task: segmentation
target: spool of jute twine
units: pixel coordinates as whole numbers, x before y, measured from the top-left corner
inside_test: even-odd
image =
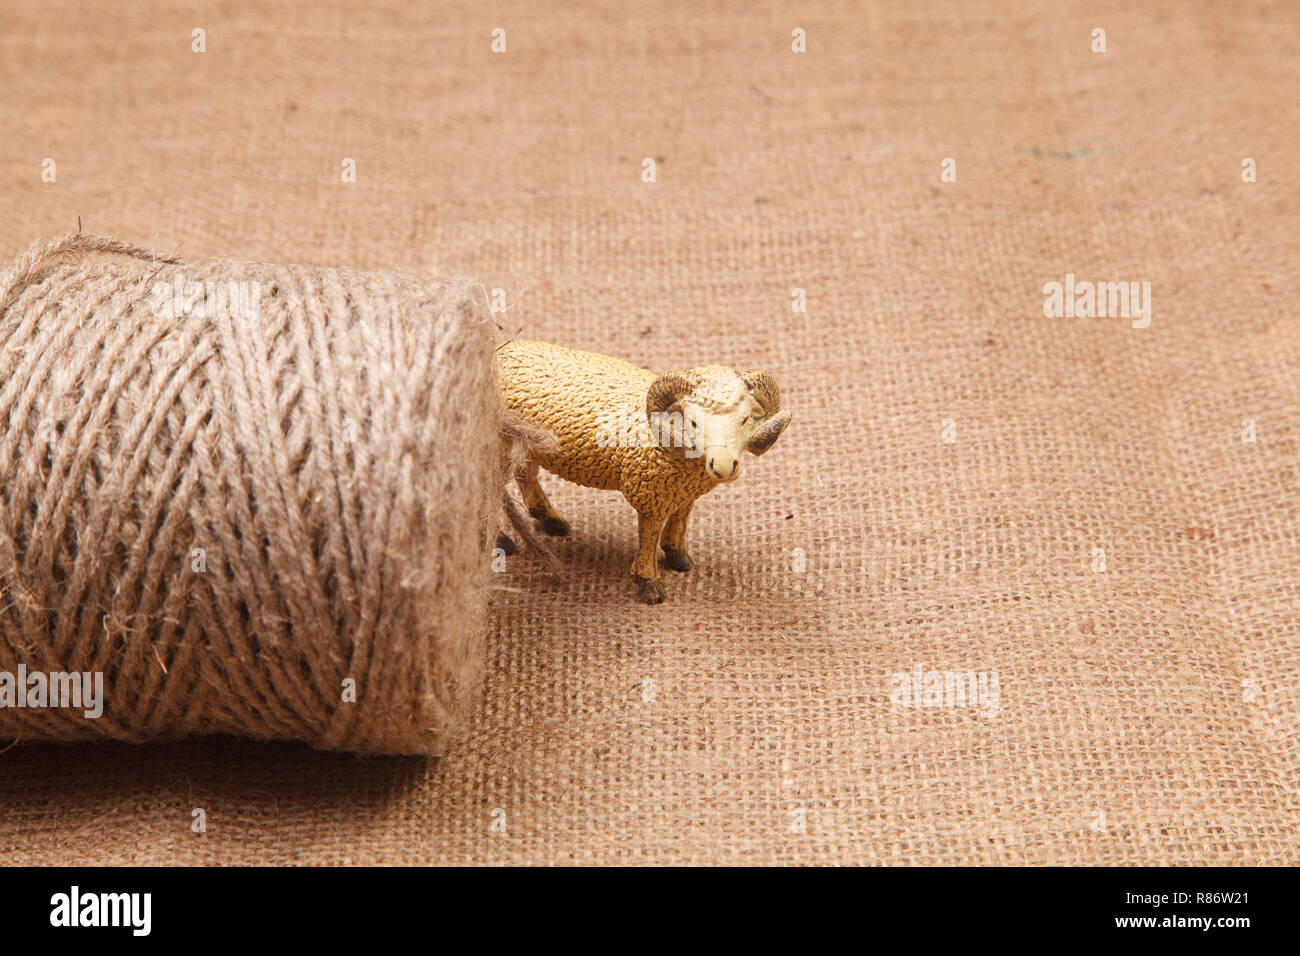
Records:
[[[0,274],[0,740],[145,740],[211,733],[303,740],[317,747],[375,753],[439,753],[458,728],[481,670],[488,510],[499,503],[499,410],[492,363],[493,327],[481,290],[470,279],[431,284],[400,275],[216,260],[190,263],[105,237],[76,235],[31,247]],[[102,682],[101,713],[95,715],[95,680]]]

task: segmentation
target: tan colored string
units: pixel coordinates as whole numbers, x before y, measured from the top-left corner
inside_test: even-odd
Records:
[[[438,752],[456,728],[481,669],[488,515],[501,493],[491,322],[479,291],[469,279],[431,285],[404,276],[216,260],[190,263],[105,237],[74,235],[30,248],[0,274],[0,670],[103,672],[106,704],[98,720],[70,708],[0,708],[0,738],[160,740],[209,731],[305,740],[315,746],[371,752]]]

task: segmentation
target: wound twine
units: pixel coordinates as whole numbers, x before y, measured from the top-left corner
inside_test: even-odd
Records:
[[[0,739],[154,741],[210,732],[303,740],[317,747],[375,753],[440,753],[462,719],[481,670],[488,516],[499,503],[498,405],[492,358],[493,326],[479,286],[467,278],[433,285],[399,275],[216,260],[190,263],[105,237],[74,235],[33,247],[0,273],[0,616],[0,674],[103,673],[103,713],[95,719],[69,706],[0,706]]]

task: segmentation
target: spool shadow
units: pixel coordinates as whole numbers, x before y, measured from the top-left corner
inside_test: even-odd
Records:
[[[0,819],[21,825],[24,818],[39,820],[45,808],[75,808],[82,824],[90,826],[98,819],[128,813],[180,811],[185,816],[175,822],[188,829],[191,808],[236,807],[278,814],[282,809],[338,806],[341,794],[346,794],[353,807],[380,809],[425,778],[436,760],[417,756],[359,757],[353,754],[316,751],[302,743],[263,741],[216,735],[171,743],[133,744],[110,742],[16,744],[0,754]]]

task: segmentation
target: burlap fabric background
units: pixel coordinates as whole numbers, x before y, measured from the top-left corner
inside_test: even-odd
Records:
[[[0,858],[8,862],[407,862],[1280,863],[1297,862],[1300,387],[1296,323],[1299,12],[1293,4],[968,4],[518,3],[132,6],[8,1],[0,10],[0,236],[6,255],[83,221],[85,228],[180,252],[432,272],[474,271],[510,293],[509,323],[528,335],[623,356],[657,369],[715,361],[769,368],[797,418],[775,450],[696,508],[693,574],[668,578],[669,604],[647,608],[631,601],[632,512],[617,496],[551,483],[555,504],[575,523],[566,576],[550,584],[534,560],[513,560],[495,597],[486,676],[470,735],[441,763],[348,757],[221,738],[173,746],[15,746],[0,756]],[[1153,320],[1044,318],[1043,283],[1079,279],[1151,282]],[[999,711],[892,706],[892,675],[917,668],[998,674]],[[190,832],[193,807],[207,810],[207,834]],[[490,51],[492,28],[506,28],[507,53]],[[1107,30],[1107,53],[1090,51],[1092,28]],[[790,311],[793,288],[807,290],[807,314]],[[1244,157],[1256,159],[1259,182],[1241,182]],[[357,183],[340,183],[343,159],[356,159]],[[807,30],[807,53],[790,51],[793,28]],[[40,181],[44,157],[57,160],[57,183]],[[206,29],[207,53],[191,53],[193,28]],[[657,159],[657,183],[641,182],[645,157]],[[946,157],[956,159],[957,182],[940,182]]]

